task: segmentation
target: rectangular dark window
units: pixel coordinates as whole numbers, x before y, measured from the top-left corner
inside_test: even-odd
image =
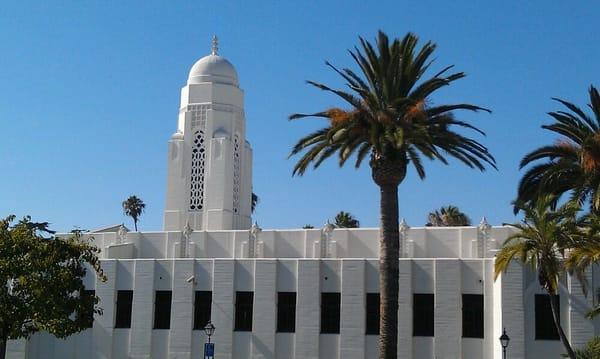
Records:
[[[379,293],[367,293],[366,298],[366,335],[379,335],[380,308],[380,297]]]
[[[253,292],[236,292],[235,315],[235,331],[252,331],[253,309]]]
[[[132,308],[133,294],[133,290],[119,290],[117,293],[116,314],[115,321],[115,328],[131,328]]]
[[[207,324],[211,319],[212,295],[212,291],[195,291],[194,314],[194,323],[193,330],[202,330]]]
[[[172,296],[172,291],[156,291],[155,301],[154,320],[154,329],[170,329],[171,304]]]
[[[413,294],[413,336],[423,336],[430,337],[434,336],[434,294]]]
[[[559,340],[559,336],[554,323],[549,295],[541,294],[535,294],[535,340]],[[558,296],[558,306],[560,309],[560,300]]]
[[[341,299],[341,293],[321,293],[321,333],[339,334],[340,330],[340,321]]]
[[[291,333],[295,332],[296,303],[296,292],[278,292],[277,315],[277,332]]]
[[[462,294],[462,336],[466,338],[484,338],[484,296],[477,294]]]
[[[93,328],[94,314],[95,290],[84,290],[83,301],[84,299],[84,312],[80,314],[80,318],[84,321],[84,326],[87,328]]]

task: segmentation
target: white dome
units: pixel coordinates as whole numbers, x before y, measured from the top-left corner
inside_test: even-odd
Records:
[[[238,79],[236,70],[230,62],[221,56],[215,54],[211,54],[200,59],[191,68],[188,79],[188,84],[196,84],[209,82],[233,85],[238,87]]]

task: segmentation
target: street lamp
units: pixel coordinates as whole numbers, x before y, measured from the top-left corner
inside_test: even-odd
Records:
[[[499,339],[501,343],[501,345],[503,349],[503,359],[506,359],[506,349],[508,346],[510,339],[506,332],[505,327],[503,330],[503,334],[501,335]]]
[[[205,327],[204,326],[204,330],[208,338],[208,343],[212,342],[211,341],[211,336],[214,334],[216,327],[209,321]]]

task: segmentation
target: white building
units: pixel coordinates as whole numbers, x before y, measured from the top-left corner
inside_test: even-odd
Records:
[[[124,228],[109,228],[89,235],[102,250],[102,266],[109,280],[103,284],[90,275],[85,284],[100,297],[104,315],[95,317],[93,327],[62,341],[42,332],[26,340],[8,342],[8,358],[48,359],[55,358],[200,358],[206,338],[202,328],[209,319],[215,326],[216,358],[377,358],[378,302],[378,228],[352,229],[262,230],[250,223],[252,149],[246,139],[243,96],[234,67],[218,53],[214,43],[212,53],[194,64],[182,92],[177,132],[169,140],[167,194],[163,232],[129,232]],[[538,285],[535,273],[516,265],[494,282],[494,254],[510,231],[507,227],[492,227],[484,221],[477,227],[431,228],[410,228],[402,222],[401,239],[398,359],[501,359],[502,351],[498,339],[504,327],[511,339],[508,350],[510,359],[559,358],[563,350],[552,328],[547,299]],[[599,324],[585,319],[584,314],[594,303],[594,295],[583,296],[579,282],[566,275],[560,289],[561,322],[575,347],[598,334]],[[590,271],[587,276],[595,294],[600,274]]]

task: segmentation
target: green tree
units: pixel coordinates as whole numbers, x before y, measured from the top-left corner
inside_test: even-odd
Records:
[[[585,347],[575,350],[575,354],[577,359],[600,359],[600,337],[595,337],[586,343]],[[568,355],[563,355],[563,357],[568,357]]]
[[[47,229],[48,223],[34,223],[28,216],[16,223],[14,215],[0,220],[0,288],[0,358],[4,359],[7,339],[26,338],[38,331],[46,331],[60,338],[64,338],[89,327],[94,313],[102,314],[98,305],[99,299],[91,292],[85,290],[83,279],[89,269],[93,269],[101,280],[106,280],[97,257],[99,250],[81,239],[80,230],[67,238],[53,236],[54,232]]]
[[[549,125],[545,125],[541,127],[561,136],[554,144],[543,146],[529,153],[521,160],[520,168],[529,167],[519,183],[518,192],[518,201],[530,201],[549,193],[556,194],[558,198],[565,193],[569,193],[571,199],[581,204],[588,203],[593,211],[600,211],[600,96],[596,88],[591,86],[589,90],[590,101],[589,106],[594,115],[587,115],[583,110],[571,103],[554,97],[554,100],[562,104],[567,109],[548,113],[556,121]]]
[[[356,228],[360,227],[360,222],[351,214],[347,212],[341,211],[335,216],[334,221],[334,225],[339,228]]]
[[[311,224],[307,224],[302,227],[304,229],[314,229],[314,226],[310,225]]]
[[[131,217],[134,222],[135,231],[137,232],[138,228],[137,227],[137,223],[139,218],[144,211],[146,206],[144,202],[141,199],[134,195],[132,195],[122,202],[123,211],[125,215]]]
[[[470,218],[465,214],[456,206],[449,205],[447,206],[443,206],[438,210],[429,213],[428,218],[427,226],[441,227],[448,226],[470,226],[471,222]]]
[[[510,235],[504,243],[502,248],[496,256],[495,265],[495,280],[503,272],[507,270],[511,262],[515,260],[532,267],[537,272],[539,285],[549,294],[554,323],[562,343],[571,359],[576,359],[575,355],[560,323],[560,318],[558,298],[559,278],[566,273],[565,262],[565,249],[570,248],[573,242],[579,235],[575,220],[576,213],[580,209],[572,203],[568,203],[554,210],[551,209],[556,200],[552,195],[537,198],[536,202],[516,203],[517,208],[524,213],[524,220],[520,223],[508,225],[517,231]]]
[[[421,48],[417,48],[418,37],[410,33],[402,39],[389,40],[387,35],[380,31],[375,44],[360,38],[360,47],[349,51],[360,71],[359,75],[350,69],[339,69],[328,63],[326,64],[345,80],[350,92],[335,89],[313,81],[307,82],[317,88],[335,94],[346,103],[347,109],[332,108],[313,114],[294,114],[289,118],[318,117],[328,120],[327,126],[300,139],[293,148],[290,156],[302,154],[292,171],[296,175],[303,175],[310,166],[317,168],[326,159],[338,153],[340,167],[355,155],[355,166],[359,167],[368,156],[372,179],[380,190],[380,290],[381,306],[379,346],[381,358],[397,358],[397,328],[399,256],[398,186],[405,178],[408,166],[412,165],[421,179],[425,178],[425,169],[422,163],[422,157],[447,164],[449,156],[471,167],[484,171],[486,164],[496,167],[494,158],[482,144],[455,131],[454,128],[469,129],[484,134],[473,126],[454,117],[453,111],[458,110],[476,111],[485,109],[470,104],[432,105],[431,94],[465,76],[462,72],[447,74],[452,66],[447,67],[429,78],[424,77],[431,64],[430,57],[437,46],[428,41]]]

